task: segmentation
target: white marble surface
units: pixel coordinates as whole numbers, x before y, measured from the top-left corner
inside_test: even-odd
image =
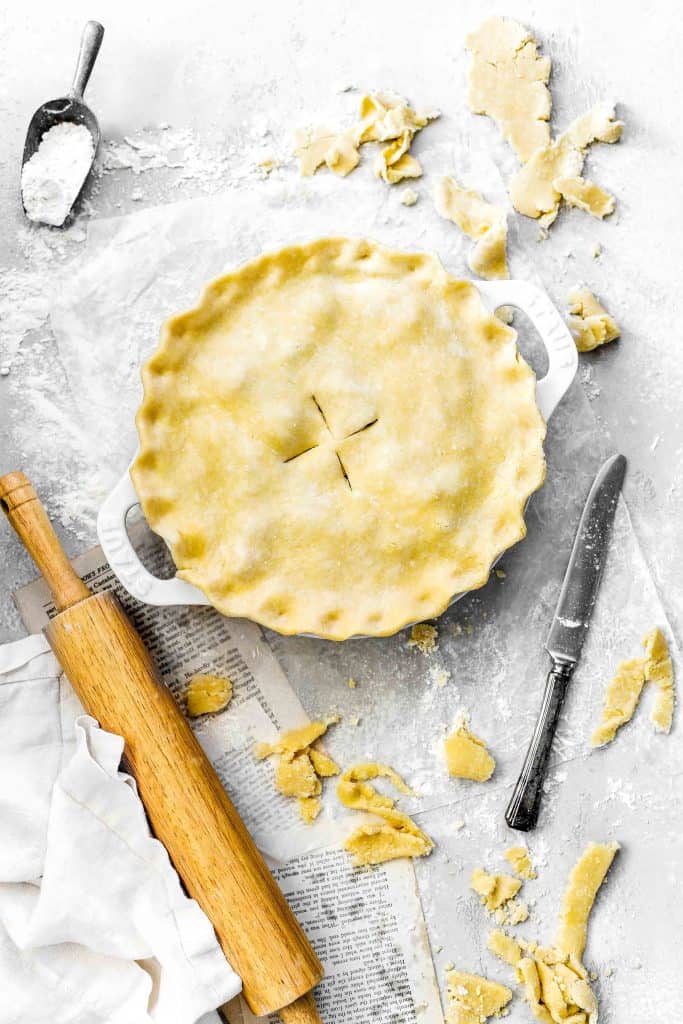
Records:
[[[358,98],[344,87],[393,89],[444,112],[415,144],[426,171],[418,205],[407,212],[365,166],[324,191],[344,230],[345,206],[358,188],[368,204],[377,196],[377,218],[411,245],[435,245],[436,220],[428,194],[436,174],[471,169],[473,186],[484,154],[505,180],[515,163],[493,124],[466,110],[464,35],[488,13],[508,13],[532,27],[553,61],[554,128],[560,129],[598,99],[615,98],[626,126],[622,144],[594,149],[587,169],[618,198],[617,214],[603,225],[575,211],[561,216],[546,242],[537,243],[537,225],[516,217],[511,235],[512,273],[540,279],[560,306],[570,285],[585,279],[623,326],[621,341],[580,360],[586,402],[578,388],[551,428],[549,485],[532,508],[529,540],[510,556],[511,571],[503,587],[496,581],[445,617],[439,664],[455,673],[459,700],[475,703],[489,655],[493,739],[505,752],[501,785],[509,785],[531,724],[533,700],[517,718],[505,701],[510,664],[540,685],[544,665],[540,645],[565,561],[561,544],[543,571],[543,534],[556,529],[558,507],[576,516],[591,472],[604,452],[617,447],[630,459],[625,496],[655,587],[640,562],[629,575],[628,559],[637,561],[625,517],[620,526],[610,602],[605,591],[582,676],[586,686],[560,754],[552,786],[556,841],[566,823],[566,840],[547,883],[549,911],[572,857],[601,822],[628,847],[618,899],[631,901],[624,916],[616,897],[607,916],[597,920],[596,957],[602,965],[620,962],[620,973],[604,985],[606,1021],[626,1020],[630,999],[646,1014],[647,994],[634,967],[640,961],[659,979],[662,1019],[673,1019],[675,959],[654,955],[661,942],[650,907],[665,908],[675,883],[671,851],[648,888],[638,884],[649,854],[673,843],[682,819],[660,792],[648,818],[637,763],[627,743],[611,751],[607,778],[592,757],[572,788],[564,766],[578,756],[581,731],[599,702],[600,678],[623,652],[621,642],[637,630],[639,601],[648,617],[666,614],[678,638],[683,627],[681,448],[680,270],[683,254],[680,208],[683,148],[679,129],[681,24],[672,2],[637,8],[615,2],[515,4],[314,3],[230,5],[200,1],[192,5],[70,2],[65,10],[32,0],[0,13],[0,216],[0,348],[12,371],[0,380],[0,473],[20,466],[33,476],[71,553],[93,543],[92,510],[98,499],[97,487],[83,500],[84,445],[99,441],[91,424],[84,440],[47,313],[63,289],[63,277],[88,253],[84,215],[68,235],[26,229],[18,201],[18,169],[26,122],[38,102],[66,91],[83,20],[99,17],[107,31],[88,95],[108,141],[177,139],[176,168],[101,170],[88,203],[88,216],[99,219],[237,187],[251,194],[264,186],[254,168],[263,155],[289,158],[291,129],[318,120],[347,124]],[[332,698],[342,711],[361,714],[361,726],[330,741],[343,758],[368,755],[387,715],[387,694],[399,693],[389,719],[396,735],[408,713],[407,743],[425,755],[416,726],[432,701],[445,724],[452,710],[447,689],[435,692],[431,661],[405,651],[403,639],[335,647],[306,640],[283,641],[276,650],[309,711],[326,711]],[[445,944],[440,963],[458,956],[447,897],[466,900],[466,870],[482,847],[500,849],[499,786],[487,799],[487,831],[465,856],[441,815],[426,813],[441,848],[419,871],[432,940]],[[21,634],[9,591],[35,573],[8,530],[0,528],[0,640]],[[288,163],[264,187],[297,189],[296,171]],[[668,775],[680,775],[677,732],[665,745]],[[456,228],[440,254],[464,270]],[[637,725],[638,752],[651,750],[646,717]],[[651,792],[657,789],[657,763],[646,754]],[[368,683],[348,693],[343,683],[350,674]],[[572,527],[567,522],[557,534],[565,544]],[[596,241],[604,247],[599,261],[591,255]],[[632,927],[649,913],[647,930]],[[474,623],[474,636],[458,632]],[[518,1006],[513,1019],[527,1019]]]

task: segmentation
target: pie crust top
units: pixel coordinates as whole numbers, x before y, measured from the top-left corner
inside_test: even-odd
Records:
[[[166,322],[158,348],[143,369],[144,398],[136,419],[141,446],[131,474],[149,525],[169,544],[179,576],[200,588],[224,615],[247,617],[283,633],[311,633],[338,640],[357,634],[385,635],[442,612],[455,594],[483,586],[497,557],[526,534],[523,513],[526,498],[544,482],[544,422],[535,403],[535,376],[516,349],[516,333],[487,311],[474,284],[451,277],[433,254],[395,252],[365,239],[329,238],[265,255],[208,285],[197,307]]]

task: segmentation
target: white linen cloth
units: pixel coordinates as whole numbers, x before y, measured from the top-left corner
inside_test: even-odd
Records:
[[[196,902],[186,896],[163,846],[151,836],[133,779],[119,770],[123,739],[102,730],[84,711],[41,634],[0,647],[0,1024],[188,1024],[233,997],[242,986],[219,947],[212,926]]]

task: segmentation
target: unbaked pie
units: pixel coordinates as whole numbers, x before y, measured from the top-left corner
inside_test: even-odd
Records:
[[[196,308],[166,322],[159,347],[143,369],[144,397],[137,419],[141,447],[131,474],[148,523],[169,545],[180,577],[199,587],[222,614],[248,617],[283,633],[307,632],[338,640],[357,634],[389,635],[411,622],[439,615],[455,594],[483,586],[498,555],[524,536],[523,505],[544,480],[543,440],[546,428],[535,402],[535,376],[517,351],[515,332],[486,310],[474,284],[451,277],[433,254],[395,252],[366,240],[331,238],[265,255],[208,285]]]

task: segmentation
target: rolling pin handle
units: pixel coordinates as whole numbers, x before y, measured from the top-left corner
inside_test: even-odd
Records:
[[[22,472],[12,472],[0,478],[0,506],[50,587],[57,609],[61,611],[91,596],[91,592],[75,572],[62,548],[40,500],[27,477]]]

